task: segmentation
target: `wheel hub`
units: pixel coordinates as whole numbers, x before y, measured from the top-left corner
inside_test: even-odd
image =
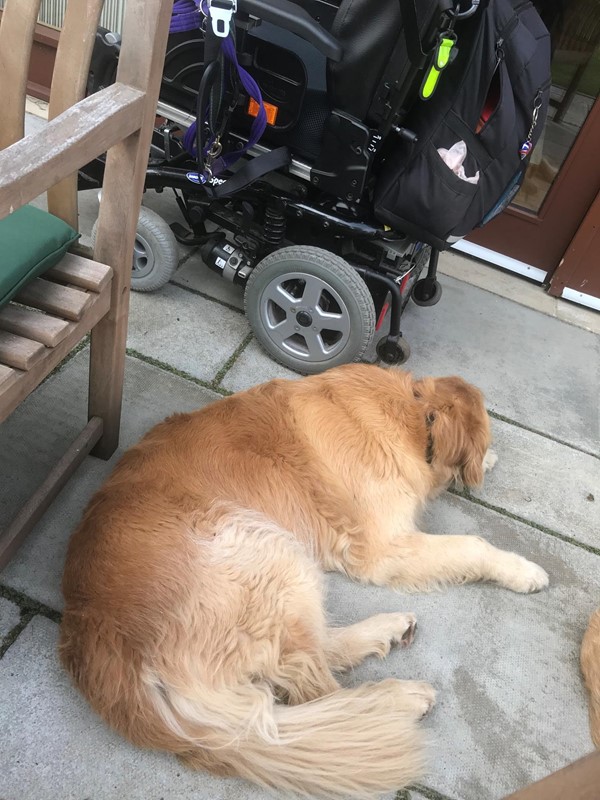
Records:
[[[306,310],[300,310],[296,315],[296,320],[301,327],[307,328],[311,326],[313,322],[312,316]]]
[[[265,287],[261,299],[261,313],[267,334],[277,348],[294,357],[311,363],[326,362],[335,357],[345,349],[350,336],[350,314],[346,303],[339,293],[325,280],[310,273],[298,271],[286,273],[275,278]]]
[[[138,279],[146,276],[153,270],[155,263],[155,259],[152,248],[144,236],[137,232],[134,244],[134,249],[132,267],[133,277]]]

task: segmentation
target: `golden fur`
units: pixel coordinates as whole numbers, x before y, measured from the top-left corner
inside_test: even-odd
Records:
[[[548,583],[545,571],[516,554],[500,551],[476,536],[428,535],[418,530],[416,519],[425,501],[456,479],[468,485],[480,484],[489,461],[490,427],[481,392],[458,378],[415,380],[407,373],[353,364],[298,381],[273,381],[189,414],[175,415],[153,429],[124,457],[92,501],[70,543],[63,582],[66,603],[59,648],[63,664],[96,711],[117,730],[138,745],[175,752],[190,765],[225,775],[238,775],[275,789],[332,797],[364,797],[400,787],[418,778],[423,768],[423,738],[417,722],[434,703],[434,691],[426,682],[391,680],[343,690],[334,675],[374,653],[384,657],[394,643],[410,643],[416,623],[412,614],[384,614],[345,628],[328,628],[322,598],[322,569],[341,571],[360,581],[414,590],[488,579],[520,593],[539,590]]]
[[[589,701],[590,727],[592,739],[596,747],[600,749],[600,608],[591,616],[588,627],[583,639],[581,650],[581,668],[589,694]]]

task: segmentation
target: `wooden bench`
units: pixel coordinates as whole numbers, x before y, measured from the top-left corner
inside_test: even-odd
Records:
[[[600,800],[600,751],[596,751],[537,782],[503,799],[505,800]],[[498,746],[502,746],[501,739]]]
[[[69,0],[53,73],[48,123],[43,130],[24,139],[25,95],[30,53],[41,0],[6,0],[0,28],[0,220],[47,191],[49,212],[78,229],[77,169],[108,150],[95,250],[91,259],[80,247],[65,256],[57,266],[27,284],[11,302],[0,309],[0,423],[61,363],[75,346],[90,333],[89,423],[19,514],[0,535],[0,568],[4,566],[87,453],[108,459],[118,445],[122,397],[132,253],[157,102],[173,0],[126,0],[122,45],[116,84],[84,99],[90,59],[103,0]]]

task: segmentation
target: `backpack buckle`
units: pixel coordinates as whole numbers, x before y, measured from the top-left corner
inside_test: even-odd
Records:
[[[237,11],[237,0],[209,0],[208,5],[208,12],[212,22],[212,29],[214,34],[220,38],[228,38],[230,31],[231,23],[234,15]]]

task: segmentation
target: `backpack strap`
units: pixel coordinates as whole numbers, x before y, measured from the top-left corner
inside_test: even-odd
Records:
[[[416,0],[399,0],[400,5],[407,51],[410,59],[414,66],[421,68],[425,66],[427,55],[423,49],[417,13]]]

